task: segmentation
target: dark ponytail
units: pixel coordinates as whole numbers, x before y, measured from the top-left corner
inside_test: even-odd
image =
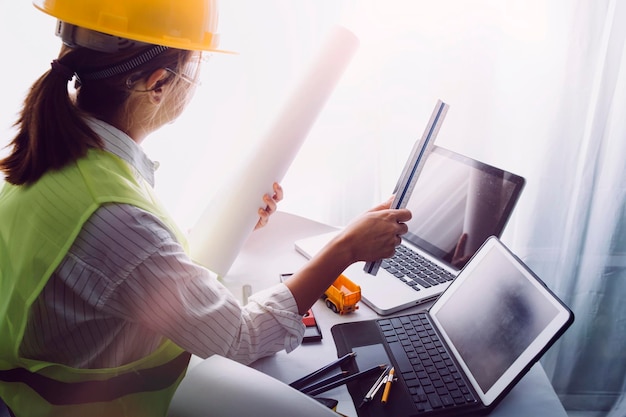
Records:
[[[9,145],[13,149],[7,158],[0,160],[0,170],[4,172],[6,181],[16,185],[27,185],[35,182],[48,171],[58,169],[84,156],[90,148],[102,148],[102,141],[85,123],[84,116],[88,114],[105,121],[110,121],[121,108],[131,94],[128,85],[129,76],[138,77],[147,76],[153,71],[159,68],[178,68],[190,55],[189,51],[170,49],[153,59],[133,69],[132,74],[122,73],[103,79],[93,80],[80,80],[80,74],[94,71],[94,63],[98,63],[98,68],[106,68],[124,62],[138,53],[136,50],[110,54],[98,52],[84,48],[71,49],[64,46],[58,60],[53,61],[51,68],[34,83],[25,99],[21,113],[15,125],[19,129],[16,136]],[[68,81],[76,75],[77,91],[77,99],[71,98],[68,88]]]
[[[73,103],[68,91],[68,76],[59,70],[51,69],[38,79],[31,88],[24,102],[20,116],[15,125],[19,127],[19,132],[11,143],[13,150],[8,157],[0,161],[0,169],[4,171],[8,182],[17,185],[33,183],[49,170],[61,168],[69,162],[84,156],[90,147],[101,147],[101,142],[98,136],[88,128]],[[64,65],[60,59],[57,64]]]

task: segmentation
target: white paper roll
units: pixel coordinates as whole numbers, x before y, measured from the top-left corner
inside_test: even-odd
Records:
[[[225,276],[245,241],[258,221],[258,209],[265,193],[273,194],[272,186],[275,181],[280,183],[305,140],[309,131],[351,60],[358,46],[359,42],[355,35],[346,28],[336,27],[330,34],[310,68],[288,99],[278,116],[258,145],[250,159],[234,177],[226,181],[216,198],[207,207],[190,233],[189,240],[192,259],[221,276]]]

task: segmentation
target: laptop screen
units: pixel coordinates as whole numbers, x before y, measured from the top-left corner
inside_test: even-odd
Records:
[[[500,236],[518,199],[524,185],[524,178],[439,147],[435,146],[424,165],[407,206],[412,212],[413,218],[408,222],[409,232],[403,237],[411,243],[426,251],[438,259],[456,269],[461,269],[489,236]]]
[[[431,316],[467,374],[485,405],[491,404],[535,358],[539,356],[572,317],[568,309],[519,261],[496,238],[487,240],[486,244],[430,309]]]

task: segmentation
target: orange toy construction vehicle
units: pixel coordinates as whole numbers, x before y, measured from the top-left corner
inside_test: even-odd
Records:
[[[357,303],[361,300],[361,288],[342,274],[334,282],[325,292],[323,296],[326,306],[336,313],[343,315],[355,311],[358,307]]]

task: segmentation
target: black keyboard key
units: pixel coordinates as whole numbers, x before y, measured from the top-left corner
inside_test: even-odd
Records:
[[[454,400],[448,395],[442,395],[441,397],[441,401],[444,406],[444,407],[448,407],[454,405]]]
[[[434,394],[436,391],[435,387],[431,385],[423,384],[423,388],[425,393],[428,394]]]
[[[450,375],[446,375],[442,377],[442,380],[447,384],[454,383],[454,378]],[[454,384],[455,386],[457,385],[455,384]]]
[[[406,380],[405,382],[407,386],[407,387],[412,388],[419,387],[420,385],[418,380],[416,379],[409,379],[411,380]]]
[[[432,408],[435,409],[443,407],[443,405],[438,395],[434,394],[428,394],[428,401]]]
[[[453,397],[454,402],[458,405],[462,405],[466,403],[465,399],[462,397]]]
[[[403,326],[402,322],[397,318],[393,318],[390,320],[393,327],[396,328],[402,328]]]

